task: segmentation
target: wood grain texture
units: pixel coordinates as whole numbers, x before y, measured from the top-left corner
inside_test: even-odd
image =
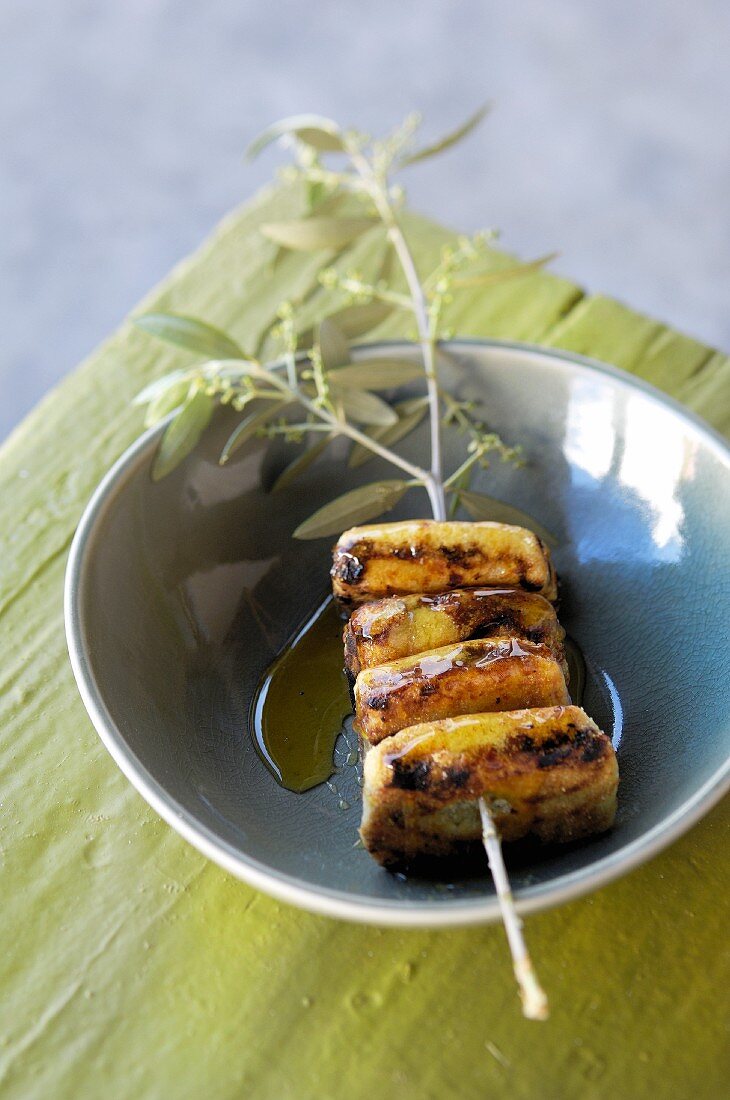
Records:
[[[143,384],[186,359],[125,325],[32,413],[0,451],[0,859],[4,931],[0,965],[0,1092],[4,1098],[270,1098],[359,1097],[448,1098],[718,1097],[728,1072],[724,1026],[730,972],[721,899],[728,895],[727,802],[656,860],[597,894],[528,920],[528,938],[554,1009],[546,1025],[525,1022],[520,1015],[500,927],[432,933],[367,930],[299,912],[256,893],[207,862],[158,819],[125,780],[97,740],[73,683],[63,636],[61,594],[66,552],[84,504],[103,473],[141,429],[141,414],[126,403]],[[540,273],[461,299],[448,321],[459,333],[533,340],[599,357],[633,371],[692,405],[722,432],[730,430],[730,365],[727,358],[606,298],[586,296],[565,280]],[[321,257],[283,256],[257,233],[259,223],[297,214],[298,194],[276,190],[230,216],[195,256],[179,266],[144,305],[195,313],[230,330],[246,347],[256,343],[283,296],[302,300],[313,318],[328,298],[313,282]],[[424,268],[449,234],[412,216],[407,229]],[[337,262],[362,269],[382,263],[382,242],[375,236]],[[391,321],[381,333],[399,332]]]

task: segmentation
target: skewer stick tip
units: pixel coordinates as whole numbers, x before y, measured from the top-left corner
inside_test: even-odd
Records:
[[[520,994],[522,1003],[523,1015],[528,1019],[544,1021],[549,1018],[549,1006],[547,996],[541,986],[534,971],[531,961],[528,957],[515,963],[514,972],[520,988]]]
[[[522,932],[522,922],[517,913],[502,853],[501,842],[485,798],[480,796],[478,803],[482,827],[482,837],[500,906],[502,918],[512,955],[514,972],[519,988],[524,1016],[529,1019],[546,1020],[549,1016],[548,999],[537,978]]]

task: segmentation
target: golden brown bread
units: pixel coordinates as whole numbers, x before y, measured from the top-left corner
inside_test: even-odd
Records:
[[[363,738],[374,744],[397,731],[417,723],[465,714],[568,703],[569,698],[561,665],[546,647],[516,637],[498,637],[473,640],[443,647],[364,670],[358,676],[354,688],[356,720],[355,727]]]
[[[486,798],[501,838],[512,841],[531,834],[544,842],[566,842],[610,828],[615,816],[618,767],[612,744],[580,707],[571,706],[565,680],[564,633],[549,602],[557,598],[557,583],[549,553],[532,531],[500,524],[420,521],[353,528],[343,534],[334,550],[333,593],[344,608],[355,609],[344,632],[346,667],[355,680],[356,726],[366,753],[362,839],[373,856],[386,866],[422,857],[459,855],[480,844],[479,798]]]
[[[547,549],[535,534],[524,528],[491,522],[447,522],[416,520],[353,528],[343,533],[333,551],[332,581],[334,594],[342,606],[349,609],[384,596],[443,592],[455,587],[509,585],[540,593],[550,600],[557,599],[556,578]]]
[[[360,606],[350,617],[344,631],[345,661],[348,672],[354,677],[363,669],[479,636],[517,636],[547,646],[559,661],[564,662],[563,641],[566,634],[558,622],[554,606],[542,596],[516,588],[462,588],[435,595],[414,594],[397,597],[388,597]]]
[[[610,829],[615,816],[618,767],[611,741],[579,707],[570,705],[501,713],[475,714],[417,725],[390,737],[368,751],[365,759],[364,812],[360,834],[368,851],[382,864],[394,864],[419,857],[456,856],[472,849],[482,836],[477,799],[486,798],[502,840],[509,841],[532,835],[545,842],[567,842]]]

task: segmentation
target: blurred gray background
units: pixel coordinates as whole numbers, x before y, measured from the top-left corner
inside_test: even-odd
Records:
[[[268,121],[299,111],[323,112],[363,129],[386,130],[414,107],[424,112],[428,137],[451,127],[487,97],[497,104],[491,119],[465,146],[409,176],[412,205],[457,227],[500,226],[505,245],[529,257],[559,248],[558,270],[594,290],[606,291],[714,345],[730,349],[730,146],[728,142],[730,5],[723,0],[526,0],[494,3],[487,0],[255,0],[35,0],[4,0],[0,6],[0,438],[65,373],[93,348],[172,264],[196,246],[223,213],[266,181],[278,160],[273,154],[251,167],[240,161],[245,143]]]

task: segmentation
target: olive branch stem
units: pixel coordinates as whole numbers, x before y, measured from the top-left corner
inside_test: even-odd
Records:
[[[364,181],[387,230],[387,234],[397,255],[411,294],[411,306],[416,321],[423,360],[430,411],[430,438],[431,460],[430,474],[424,483],[430,499],[434,520],[446,519],[446,513],[443,478],[439,390],[434,351],[435,334],[431,325],[425,294],[410,250],[390,200],[387,185],[387,178],[381,183],[372,167],[356,146],[351,145],[348,149],[352,163]]]

